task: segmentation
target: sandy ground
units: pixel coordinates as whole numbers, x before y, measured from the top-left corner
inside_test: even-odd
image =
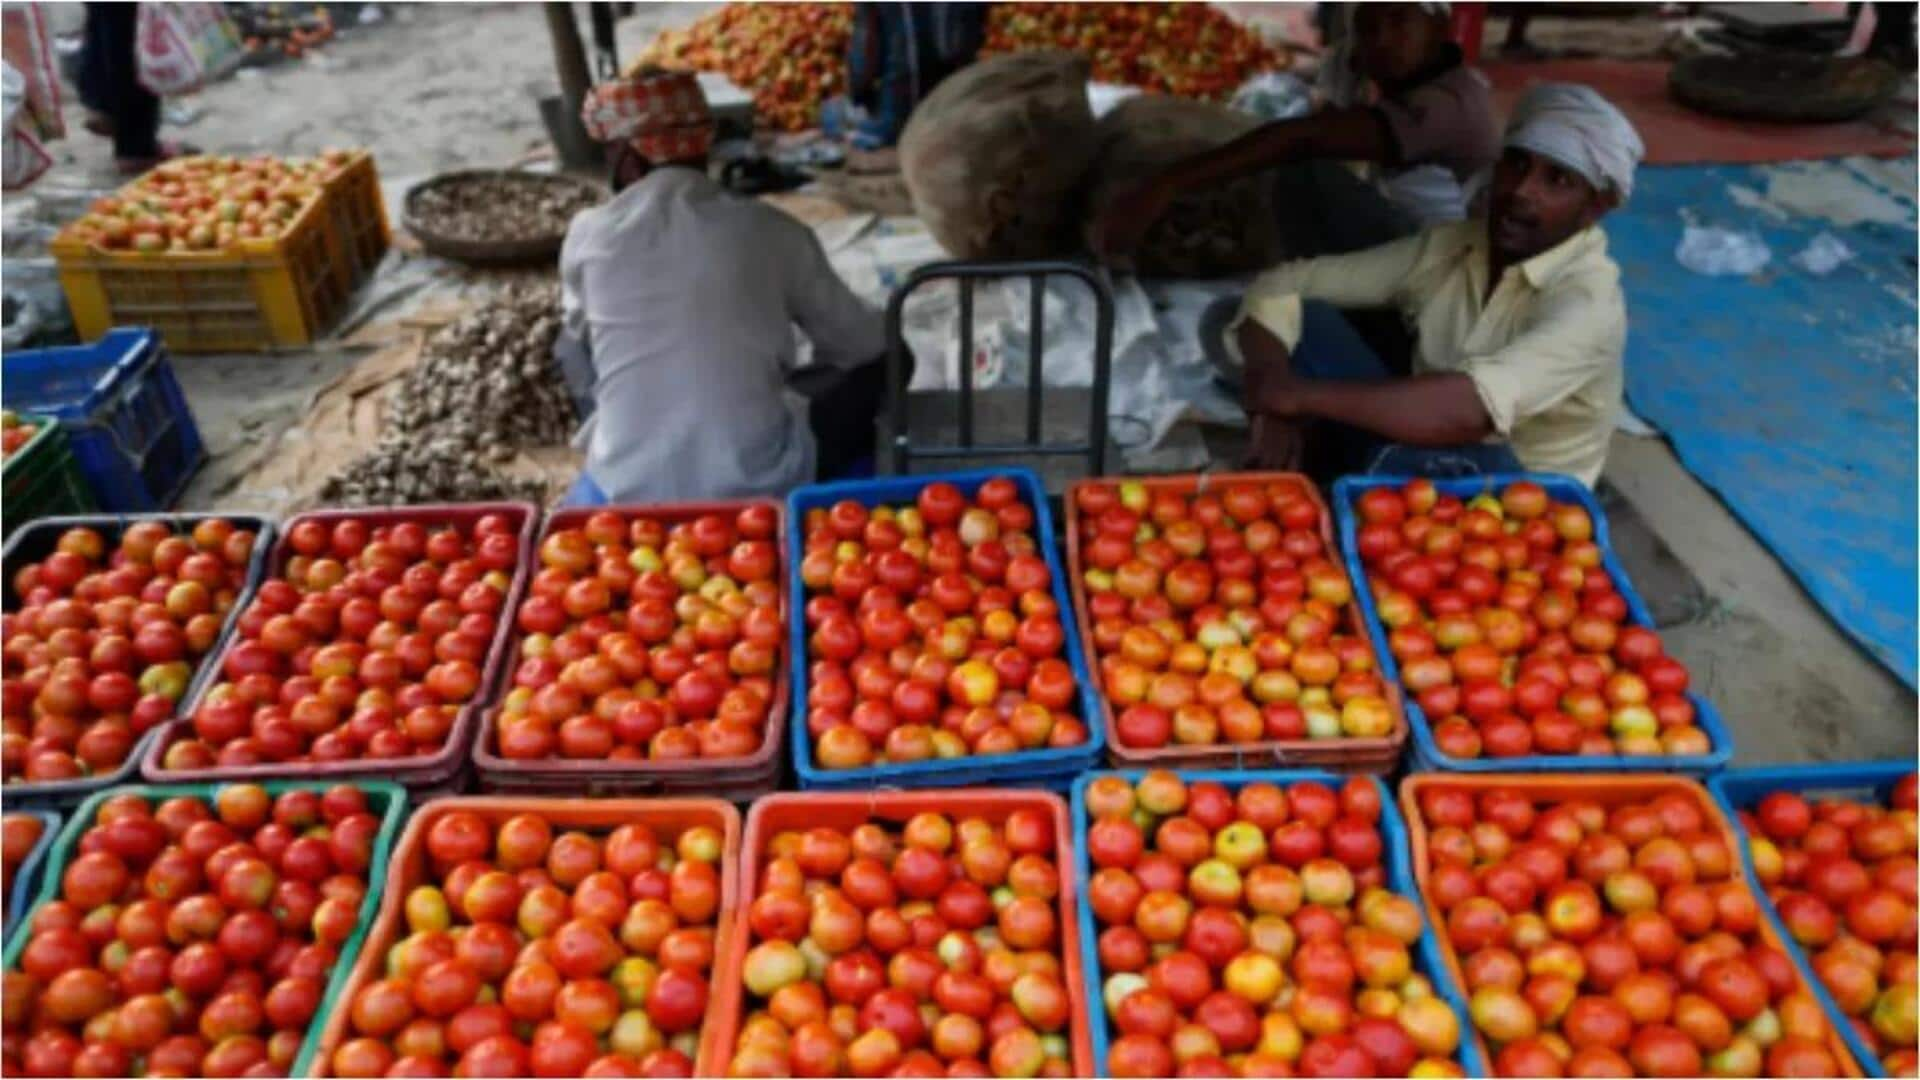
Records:
[[[545,143],[534,101],[553,90],[552,59],[544,22],[537,5],[383,5],[384,23],[341,38],[304,61],[235,77],[191,99],[195,120],[165,133],[213,151],[296,154],[349,145],[372,147],[388,185],[390,206],[406,182],[450,167],[501,164],[519,160]],[[1780,566],[1677,461],[1664,442],[1618,437],[1606,476],[1708,595],[1705,614],[1667,630],[1669,641],[1732,726],[1742,762],[1912,755],[1915,748],[1915,695],[1846,639]],[[197,480],[187,500],[194,505],[234,505],[223,496],[237,461],[269,450],[273,436],[302,415],[316,391],[351,365],[355,352],[325,346],[307,353],[261,357],[177,357],[175,361],[211,447],[225,462]],[[56,147],[61,161],[31,201],[56,206],[112,184],[107,143],[81,133]],[[642,5],[620,24],[621,55],[629,57],[660,27],[692,21],[709,5]],[[1632,55],[1656,52],[1665,34],[1656,27],[1626,25],[1605,34],[1611,53]],[[1562,29],[1543,19],[1535,28],[1535,41],[1551,50],[1569,37],[1597,41],[1591,25]],[[22,201],[9,199],[9,227]]]

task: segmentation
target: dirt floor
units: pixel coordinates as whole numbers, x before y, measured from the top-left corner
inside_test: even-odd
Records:
[[[449,167],[509,164],[546,145],[535,99],[553,91],[552,59],[543,17],[537,5],[382,5],[382,22],[344,35],[305,60],[234,77],[185,103],[193,119],[163,133],[212,151],[299,154],[334,146],[367,146],[376,154],[392,208],[405,184]],[[1704,610],[1667,629],[1668,640],[1733,728],[1741,762],[1911,755],[1915,749],[1916,695],[1847,640],[1780,566],[1677,461],[1663,441],[1618,436],[1606,477],[1646,526],[1650,547],[1668,549],[1682,572],[1671,575],[1629,559],[1629,571],[1701,586]],[[218,463],[188,493],[191,504],[231,506],[231,478],[307,410],[316,392],[350,367],[359,353],[329,345],[306,353],[265,357],[176,357],[175,362]],[[32,198],[55,207],[114,184],[107,142],[79,132],[77,107],[69,111],[75,136],[54,147],[60,162]],[[660,27],[690,22],[711,5],[642,5],[619,25],[622,57],[631,56]],[[1625,54],[1655,53],[1667,36],[1656,24],[1624,24],[1604,36]],[[1544,19],[1534,27],[1535,41],[1551,50],[1565,32]],[[77,21],[78,6],[52,5],[56,23]],[[9,229],[22,201],[9,199]]]

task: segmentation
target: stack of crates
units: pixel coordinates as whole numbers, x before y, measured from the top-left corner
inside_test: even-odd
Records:
[[[313,342],[344,313],[354,289],[373,272],[390,243],[390,229],[372,156],[359,151],[329,180],[319,196],[278,237],[241,239],[220,251],[142,252],[103,249],[63,234],[49,245],[81,339],[94,340],[116,326],[144,325],[156,329],[174,350],[185,352],[260,351],[300,347]]]
[[[38,415],[21,415],[18,422],[36,427],[35,434],[0,466],[0,491],[4,492],[0,512],[6,536],[22,524],[44,517],[85,513],[94,509],[93,499],[70,446],[68,435],[55,417]]]
[[[0,369],[0,391],[10,406],[58,420],[48,428],[61,433],[82,481],[81,504],[57,512],[78,513],[96,508],[110,512],[148,512],[170,508],[208,454],[165,349],[153,331],[139,327],[113,330],[94,344],[9,353]],[[48,509],[16,517],[15,464],[11,459],[4,470],[7,526],[55,511]]]

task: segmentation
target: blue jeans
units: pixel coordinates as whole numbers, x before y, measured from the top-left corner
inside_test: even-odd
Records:
[[[1444,477],[1523,471],[1520,462],[1506,443],[1482,443],[1451,447],[1418,447],[1392,443],[1364,430],[1331,421],[1318,421],[1310,431],[1307,472],[1325,483],[1341,475],[1374,474]],[[1367,344],[1340,310],[1326,302],[1307,300],[1303,305],[1301,338],[1292,354],[1292,371],[1301,377],[1337,381],[1381,381],[1395,377],[1387,363]]]
[[[561,508],[597,507],[608,505],[610,500],[606,493],[593,481],[584,468],[560,504]]]

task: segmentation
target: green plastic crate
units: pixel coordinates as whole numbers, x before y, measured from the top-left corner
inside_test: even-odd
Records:
[[[0,506],[0,518],[4,518],[4,534],[9,534],[20,525],[43,517],[88,513],[94,510],[96,504],[70,447],[66,431],[55,418],[22,414],[19,419],[39,426],[34,436],[0,467],[0,488],[4,501]]]
[[[326,1017],[331,1012],[364,943],[383,899],[386,869],[407,812],[407,791],[395,782],[357,779],[348,783],[367,794],[370,809],[381,819],[368,872],[367,889],[355,928],[342,947],[315,1014],[288,1076],[306,1076]],[[40,890],[28,911],[21,916],[21,926],[27,925],[38,908],[58,896],[64,870],[75,854],[81,838],[92,824],[103,801],[118,795],[138,795],[152,804],[181,795],[210,803],[223,784],[134,785],[99,790],[68,818],[45,861]],[[260,784],[272,796],[294,790],[325,791],[339,784],[296,780],[267,780]],[[8,935],[0,968],[15,971],[31,934],[24,931]]]

